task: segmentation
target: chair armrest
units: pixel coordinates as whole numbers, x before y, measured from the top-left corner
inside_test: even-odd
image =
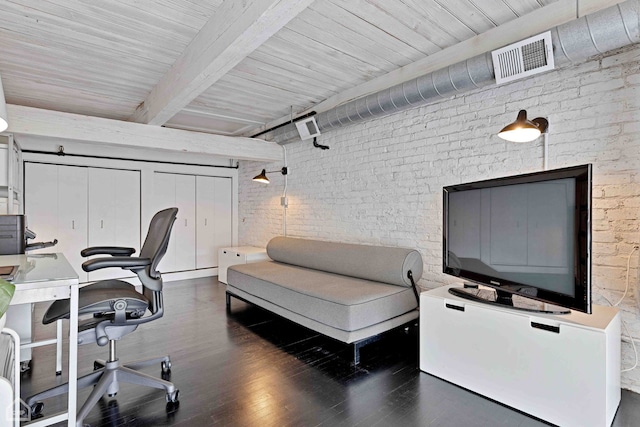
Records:
[[[92,247],[86,248],[81,251],[81,256],[86,257],[94,255],[101,255],[124,256],[129,256],[137,251],[133,248],[124,247],[108,246],[96,246]]]
[[[86,261],[82,264],[82,269],[86,272],[90,272],[98,269],[116,267],[132,270],[141,269],[152,263],[151,259],[145,258],[122,256],[115,256],[113,257],[97,258]]]

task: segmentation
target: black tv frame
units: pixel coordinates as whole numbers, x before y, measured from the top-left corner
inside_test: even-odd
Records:
[[[592,169],[591,164],[505,177],[443,187],[443,273],[496,289],[496,296],[493,300],[478,296],[476,292],[452,287],[452,294],[466,298],[489,303],[518,307],[513,305],[512,294],[554,305],[591,314],[592,304],[591,273],[591,251]],[[449,264],[448,247],[448,195],[453,192],[541,182],[568,178],[575,179],[576,204],[575,221],[573,234],[574,242],[574,285],[575,297],[526,284],[490,276],[459,268],[454,268]],[[525,307],[524,310],[559,314],[569,312],[564,310],[534,310]],[[535,289],[535,296],[531,294],[531,289]]]

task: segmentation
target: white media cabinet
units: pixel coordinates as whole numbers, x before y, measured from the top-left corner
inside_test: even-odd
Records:
[[[593,315],[573,311],[566,315],[551,315],[527,312],[464,299],[450,294],[447,286],[420,293],[420,369],[423,371],[546,421],[565,427],[611,426],[620,401],[621,323],[619,311],[612,307],[593,306]]]

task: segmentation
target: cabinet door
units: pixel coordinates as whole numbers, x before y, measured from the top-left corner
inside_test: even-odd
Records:
[[[140,244],[140,176],[138,171],[89,168],[89,207],[88,246],[113,246],[134,247],[139,254]],[[133,273],[128,270],[109,268],[89,273],[89,280],[93,281],[115,278],[132,277]]]
[[[36,241],[50,241],[54,239],[58,240],[57,246],[34,251],[36,253],[43,253],[62,252],[76,271],[81,282],[87,282],[87,276],[80,266],[84,260],[80,255],[80,251],[87,246],[87,168],[81,167],[29,163],[25,164],[25,210],[29,228],[37,234]]]
[[[56,238],[61,238],[58,234],[58,167],[54,165],[30,163],[25,163],[25,210],[27,225],[30,229],[36,233],[38,241],[50,241]],[[59,251],[58,247],[48,248],[55,251]],[[38,254],[44,250],[39,250]]]
[[[196,252],[197,260],[196,268],[204,268],[219,267],[218,252],[220,248],[231,246],[232,240],[232,199],[231,178],[197,176],[197,219],[198,223],[196,236],[197,246]]]
[[[195,192],[195,176],[191,175],[175,175],[175,188],[176,206],[179,209],[174,227],[175,255],[175,271],[179,271],[192,270],[196,268],[195,256],[196,240],[195,235],[196,231],[195,220],[196,213],[195,212],[196,199]]]
[[[160,272],[170,272],[190,270],[195,270],[195,176],[165,173],[154,173],[154,204],[157,210],[172,207],[178,207],[178,212],[167,251],[159,265]]]
[[[87,275],[81,267],[82,263],[87,260],[80,255],[80,251],[87,247],[87,205],[88,201],[87,174],[87,168],[71,166],[58,166],[58,198],[59,202],[58,213],[58,230],[60,234],[57,252],[63,252],[78,274],[81,282],[87,282]]]
[[[154,185],[153,204],[154,202],[154,213],[163,209],[172,207],[176,207],[175,192],[175,175],[167,173],[154,173],[153,181]],[[175,221],[167,250],[160,263],[158,269],[161,273],[175,271],[175,254],[177,221]],[[178,215],[182,212],[179,210]]]

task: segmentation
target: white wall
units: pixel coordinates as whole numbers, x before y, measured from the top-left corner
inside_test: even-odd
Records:
[[[398,245],[417,248],[423,256],[425,271],[420,284],[423,288],[437,287],[455,281],[442,273],[442,187],[446,185],[541,170],[543,160],[542,139],[526,144],[508,143],[495,136],[500,128],[514,120],[519,109],[527,109],[530,117],[545,116],[550,120],[549,168],[554,168],[587,163],[594,164],[593,279],[596,303],[607,305],[603,296],[616,303],[625,288],[627,260],[634,244],[640,243],[640,45],[635,45],[587,62],[503,86],[486,88],[384,118],[346,127],[322,135],[318,141],[332,148],[325,151],[312,147],[311,141],[286,145],[290,172],[288,183],[289,207],[287,214],[288,235],[359,243]],[[282,230],[282,210],[280,206],[283,178],[279,173],[269,174],[272,183],[269,187],[250,181],[261,169],[274,170],[281,168],[281,163],[241,162],[239,180],[239,244],[263,246]],[[633,336],[640,342],[640,304],[636,301],[640,282],[638,271],[640,255],[637,250],[630,260],[630,292],[622,303],[623,317]],[[623,387],[640,393],[640,367],[623,375]],[[623,343],[623,368],[634,365],[634,353],[628,341]]]

